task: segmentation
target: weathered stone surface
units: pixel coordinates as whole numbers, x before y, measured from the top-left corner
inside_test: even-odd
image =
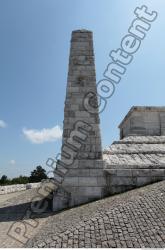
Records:
[[[54,211],[58,211],[65,208],[69,206],[70,193],[69,193],[61,187],[60,187],[55,191],[54,195],[53,210]]]
[[[85,30],[72,31],[68,76],[64,114],[63,143],[61,161],[67,165],[67,170],[62,177],[56,177],[57,181],[62,182],[62,187],[71,193],[69,206],[78,205],[90,201],[94,198],[100,198],[107,194],[107,189],[109,194],[118,193],[161,180],[165,178],[165,121],[165,107],[133,107],[126,116],[119,127],[122,140],[116,141],[102,153],[101,139],[100,135],[97,94],[92,35],[92,32]],[[87,101],[85,97],[89,94],[90,91],[94,94]],[[81,122],[81,126],[77,129],[77,122]],[[84,128],[86,135],[81,133]],[[95,190],[92,197],[91,190]],[[95,112],[91,112],[94,108]]]
[[[141,135],[150,136],[160,136],[165,134],[165,107],[142,107],[136,106],[131,108],[131,109],[123,120],[119,126],[120,130],[120,135],[121,139],[128,136],[133,135],[138,135],[143,136]]]
[[[54,215],[49,218],[43,228],[38,232],[36,236],[27,243],[25,247],[64,247],[73,248],[77,247],[82,248],[92,247],[97,248],[109,247],[134,248],[165,248],[165,213],[164,209],[165,197],[165,181],[131,191],[115,196],[104,199],[59,213]]]
[[[138,136],[134,135],[134,136],[125,137],[125,138],[119,141],[115,141],[111,146],[104,150],[103,157],[106,163],[105,170],[107,178],[107,183],[109,194],[120,193],[131,189],[149,184],[161,180],[165,180],[165,136]]]
[[[29,183],[27,184],[20,184],[10,185],[4,186],[0,186],[0,195],[11,193],[16,192],[22,191],[28,189],[36,188],[40,187],[41,183]]]
[[[121,144],[119,143],[123,144],[123,142],[127,143],[128,144],[135,144],[133,143],[140,144],[163,144],[161,143],[165,144],[165,136],[141,136],[133,135],[135,136],[130,136],[126,137],[119,141],[116,141],[112,144]]]
[[[40,195],[39,189],[34,188],[26,190],[10,193],[4,195],[0,195],[0,244],[1,248],[16,248],[23,247],[23,242],[25,242],[36,234],[40,228],[45,225],[45,221],[49,218],[43,215],[39,216],[33,220],[31,216],[35,217],[35,215],[31,209],[31,202],[37,200],[39,201],[43,199],[43,195]],[[14,230],[17,229],[16,238],[11,237],[15,235]],[[26,234],[26,240],[23,235],[23,234]],[[21,242],[22,238],[25,240]],[[22,234],[22,230],[25,232]],[[49,215],[51,214],[49,210]],[[19,231],[17,231],[20,230],[20,234]]]
[[[68,77],[66,95],[64,114],[63,141],[61,161],[67,164],[68,171],[64,176],[64,180],[61,186],[71,194],[69,203],[69,206],[72,206],[88,202],[94,199],[103,197],[106,184],[106,180],[103,171],[104,164],[102,158],[102,151],[100,131],[99,124],[100,120],[99,120],[97,96],[95,69],[93,47],[93,43],[92,32],[86,30],[80,31],[72,31],[72,33]],[[93,93],[94,97],[89,99],[89,103],[95,109],[95,113],[91,113],[84,104],[86,99],[85,99],[89,92]],[[77,123],[81,123],[81,127],[77,128]],[[93,196],[91,190],[93,189],[94,191]],[[55,202],[56,198],[54,198],[53,203]],[[53,207],[57,207],[55,204]]]
[[[108,148],[104,150],[106,151],[103,151],[108,153],[106,154],[116,154],[114,153],[121,154],[131,154],[135,153],[136,155],[137,151],[140,155],[140,153],[145,154],[143,153],[148,154],[152,153],[157,154],[165,154],[165,144],[157,143],[159,144],[154,143],[148,144],[150,143],[136,143],[132,144],[126,143],[128,141],[123,141],[123,143],[117,143],[113,144]],[[128,137],[127,140],[129,139]]]

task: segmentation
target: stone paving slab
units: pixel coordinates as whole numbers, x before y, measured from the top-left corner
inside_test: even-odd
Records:
[[[31,200],[37,196],[37,189],[30,189],[32,190],[21,191],[19,192],[2,195],[0,195],[0,247],[23,247],[22,243],[12,238],[7,234],[9,230],[13,224],[18,222],[22,222],[31,201]],[[46,221],[48,218],[49,214],[40,218],[35,219],[38,223],[38,227],[34,229],[31,225],[27,226],[27,232],[26,232],[29,238],[33,236],[37,233],[41,226],[43,226]],[[26,222],[30,221],[27,218]]]
[[[165,248],[165,242],[165,181],[164,181],[141,188],[94,202],[53,215],[49,218],[44,226],[39,231],[36,236],[27,243],[25,247],[53,247],[57,248],[66,247],[70,248],[75,247],[87,248],[92,247],[112,247],[129,248],[133,247],[140,248],[148,247],[157,248]]]

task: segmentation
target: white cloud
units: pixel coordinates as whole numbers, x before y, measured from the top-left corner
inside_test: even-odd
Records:
[[[12,165],[15,165],[16,163],[16,161],[14,160],[10,160],[10,162],[8,162]]]
[[[54,127],[46,129],[46,128],[40,130],[32,129],[28,129],[24,128],[23,131],[24,136],[31,142],[35,144],[41,144],[45,142],[50,142],[55,141],[59,139],[61,139],[62,135],[62,131],[60,127],[58,125]]]
[[[3,120],[0,120],[0,128],[5,128],[7,125]]]

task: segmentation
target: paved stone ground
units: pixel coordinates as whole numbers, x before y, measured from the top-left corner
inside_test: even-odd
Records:
[[[25,246],[30,247],[112,247],[165,247],[165,181],[164,181],[118,195],[75,208],[56,214],[48,213],[41,218],[36,218],[39,223],[37,228],[28,227],[26,234],[30,240],[28,242]],[[0,196],[0,247],[21,247],[24,245],[13,239],[7,235],[8,230],[14,222],[21,221],[27,209],[29,203],[32,198],[36,196],[36,190],[27,190],[22,192],[5,195]]]
[[[0,247],[21,247],[24,245],[23,244],[16,240],[11,238],[8,234],[8,231],[15,222],[22,221],[30,204],[29,202],[35,197],[37,196],[37,190],[35,189],[31,189],[33,190],[29,190],[13,193],[2,195],[0,195]],[[28,226],[27,229],[27,233],[29,238],[35,235],[48,218],[49,214],[47,214],[41,218],[37,218],[38,223],[38,227],[36,228],[31,227],[33,226]]]
[[[141,248],[145,247],[160,248],[165,247],[165,181],[157,183],[118,195],[75,208],[61,212],[61,213],[53,215],[47,220],[45,225],[39,231],[36,236],[27,243],[25,247],[54,247],[58,248],[65,247],[80,247],[84,248],[93,247],[129,247],[127,248],[134,247]]]

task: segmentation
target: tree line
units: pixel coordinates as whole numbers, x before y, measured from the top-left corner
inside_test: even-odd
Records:
[[[30,176],[24,176],[20,175],[19,177],[16,177],[12,179],[8,178],[6,175],[2,175],[0,181],[0,185],[8,185],[21,184],[25,184],[30,183],[39,182],[44,179],[47,179],[48,177],[46,173],[46,170],[40,166],[37,166],[36,169],[35,169],[31,172]]]

